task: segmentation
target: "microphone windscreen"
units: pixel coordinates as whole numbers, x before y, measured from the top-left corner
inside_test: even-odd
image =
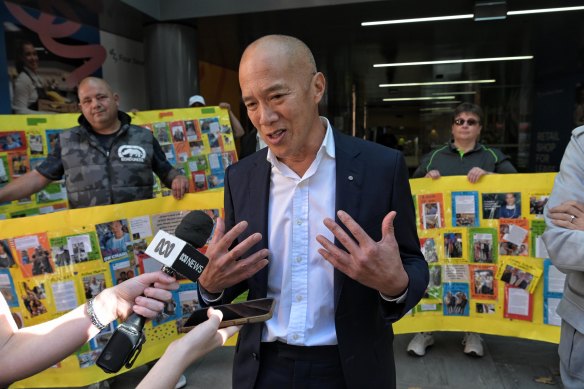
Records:
[[[199,210],[189,212],[181,221],[180,224],[176,227],[174,235],[178,238],[183,240],[190,244],[196,248],[202,248],[206,243],[213,230],[214,223],[212,218],[206,213]]]

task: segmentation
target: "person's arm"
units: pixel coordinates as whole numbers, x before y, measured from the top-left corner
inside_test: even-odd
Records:
[[[219,107],[229,110],[228,111],[231,124],[234,134],[234,138],[241,138],[245,133],[243,127],[238,119],[232,111],[231,108],[230,104],[225,102],[221,102],[220,104],[219,102]]]
[[[544,215],[546,223],[546,230],[542,237],[553,264],[561,271],[565,273],[576,272],[584,272],[584,246],[582,242],[584,238],[583,224],[584,213],[578,209],[584,210],[584,167],[581,163],[584,159],[584,148],[583,135],[573,134],[572,138],[567,147],[562,160],[559,172],[556,177],[551,196],[544,209]],[[571,221],[571,214],[578,218]]]
[[[39,191],[53,181],[45,177],[36,170],[33,170],[14,180],[0,189],[0,202],[10,201],[20,199],[31,195]]]
[[[189,189],[189,180],[169,163],[157,139],[153,137],[153,151],[152,168],[154,172],[160,179],[164,185],[172,190],[173,196],[176,199],[182,199],[185,193],[188,193]]]
[[[0,367],[0,388],[37,373],[60,361],[75,351],[88,340],[100,332],[93,324],[85,304],[56,319],[29,327],[18,329],[4,298],[0,296]],[[116,319],[124,320],[130,313],[135,312],[148,318],[154,318],[164,307],[162,301],[171,299],[170,290],[178,289],[178,283],[173,278],[159,271],[138,276],[110,288],[106,289],[96,296],[93,301],[94,313],[100,323],[107,324]]]
[[[195,361],[217,347],[222,346],[226,340],[235,334],[240,328],[235,326],[219,329],[219,325],[222,318],[222,312],[209,308],[207,315],[210,318],[193,329],[187,334],[181,338],[172,342],[168,347],[163,355],[138,385],[137,389],[147,389],[174,388],[180,376],[185,369]]]

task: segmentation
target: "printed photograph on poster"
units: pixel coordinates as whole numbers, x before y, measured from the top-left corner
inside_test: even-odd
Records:
[[[507,258],[499,265],[496,278],[512,286],[527,290],[529,293],[533,293],[536,287],[538,282],[544,270],[535,263],[529,263],[519,258]]]
[[[190,156],[190,150],[188,144],[185,142],[181,142],[179,143],[174,143],[174,150],[175,148],[177,162],[182,164],[187,162]]]
[[[487,300],[497,299],[497,284],[495,276],[497,271],[496,266],[474,265],[469,265],[469,271],[471,278],[471,283],[472,287],[471,292],[471,297],[478,299],[489,299]]]
[[[10,249],[10,246],[8,240],[0,240],[0,269],[6,269],[10,267],[15,267],[16,265],[13,255]]]
[[[160,145],[163,145],[168,144],[171,142],[171,138],[169,134],[169,131],[168,126],[166,122],[158,122],[152,124],[153,132],[154,136],[158,141]]]
[[[86,234],[73,235],[53,238],[50,239],[50,244],[55,264],[60,267],[73,265],[78,263],[97,260],[101,258],[96,234],[92,232]]]
[[[34,283],[30,285],[26,281],[22,281],[21,297],[24,305],[31,317],[35,317],[47,313],[47,310],[43,301],[41,301],[46,299],[46,293],[45,289],[44,284],[38,284]]]
[[[175,150],[173,145],[171,144],[164,144],[166,145],[161,145],[161,148],[165,155],[167,160],[174,166],[177,163]]]
[[[461,233],[444,233],[444,252],[445,258],[450,259],[456,259],[463,258],[463,241]]]
[[[9,166],[12,178],[15,178],[25,174],[30,170],[29,158],[26,152],[13,152],[8,154]]]
[[[478,263],[496,263],[498,258],[497,239],[497,230],[493,228],[469,228],[470,244],[470,261]]]
[[[136,240],[132,241],[131,246],[130,255],[130,259],[132,263],[136,263],[142,258],[146,257],[147,255],[145,252],[148,245],[148,243],[143,239],[138,239],[140,240]]]
[[[86,276],[82,277],[82,281],[84,289],[84,293],[87,300],[98,295],[102,291],[106,288],[105,275],[104,273],[99,273]]]
[[[185,124],[187,140],[190,142],[194,141],[201,140],[200,132],[198,131],[196,121],[190,120],[188,120],[183,123]]]
[[[109,263],[112,276],[112,284],[117,285],[121,283],[138,275],[138,270],[137,263],[132,260],[128,258],[124,258],[126,259],[114,260]]]
[[[32,158],[31,156],[30,161],[30,167],[31,171],[34,170],[46,160],[46,158],[44,157],[40,157]]]
[[[475,308],[475,312],[478,314],[495,314],[496,311],[495,304],[481,303],[476,303]]]
[[[27,146],[26,139],[24,130],[17,132],[0,132],[0,151],[8,152],[17,151],[26,152]]]
[[[107,223],[98,224],[95,226],[103,259],[105,262],[115,258],[123,257],[128,255],[128,246],[131,241],[129,230],[127,224],[127,220],[123,219],[119,220],[115,220]]]
[[[189,141],[189,145],[190,151],[192,156],[197,156],[202,155],[205,153],[206,147],[205,149],[205,144],[203,140],[198,140],[194,141]]]
[[[545,221],[540,219],[530,220],[531,244],[531,255],[537,258],[549,258],[549,254],[545,245],[543,241],[542,236],[545,231],[546,227]]]
[[[443,286],[443,314],[447,316],[469,316],[469,285],[465,283],[445,283]]]
[[[442,282],[442,275],[441,277],[442,269],[442,265],[429,265],[429,283],[427,288],[424,294],[423,298],[441,300]]]
[[[528,244],[529,222],[527,219],[499,219],[499,255],[516,256],[529,256]]]
[[[222,173],[217,173],[207,176],[208,189],[209,188],[210,189],[221,187],[225,186],[224,185],[224,174]]]
[[[42,134],[38,133],[34,133],[28,132],[28,137],[30,154],[31,156],[36,155],[44,155],[43,138]]]
[[[12,277],[9,270],[5,269],[0,269],[0,292],[4,297],[9,307],[19,307],[18,297],[12,280]]]
[[[102,349],[97,349],[77,354],[80,369],[81,368],[87,368],[93,366],[101,354]]]
[[[219,153],[223,150],[222,145],[222,138],[220,134],[216,133],[210,133],[206,135],[207,137],[209,146],[212,153]]]
[[[174,121],[176,122],[171,122],[169,125],[171,131],[172,137],[173,142],[183,142],[186,140],[186,136],[185,132],[184,123],[183,121]]]
[[[203,171],[207,171],[209,167],[207,159],[207,156],[203,155],[199,155],[201,156],[194,156],[188,159],[188,166],[190,171],[193,172]]]
[[[59,134],[64,131],[61,129],[49,129],[45,131],[45,132],[47,148],[47,154],[51,154],[54,149],[59,138]]]
[[[420,239],[420,247],[425,259],[427,263],[433,263],[438,262],[438,256],[436,246],[435,237],[425,237]]]
[[[234,150],[235,148],[235,143],[231,134],[222,134],[221,138],[221,142],[222,148],[225,151],[230,150]]]
[[[208,189],[206,173],[205,171],[195,171],[191,173],[192,179],[194,183],[194,191],[196,192],[203,191]]]
[[[464,192],[451,192],[452,204],[452,225],[462,227],[479,226],[478,203],[478,192],[470,191]]]
[[[533,321],[533,297],[530,293],[523,289],[506,285],[505,286],[504,313],[504,317],[510,319],[515,319],[529,321]]]
[[[0,187],[3,187],[2,186],[10,181],[10,177],[8,165],[8,156],[6,155],[0,155]]]
[[[417,196],[419,211],[420,225],[423,230],[429,229],[440,228],[444,227],[444,216],[443,214],[444,210],[442,193],[435,193],[433,194],[419,195]]]
[[[529,214],[536,217],[543,218],[544,208],[547,203],[549,199],[549,194],[530,194],[530,209]]]
[[[483,210],[483,219],[497,219],[504,218],[513,219],[521,217],[521,192],[509,192],[507,193],[486,193],[482,194]]]
[[[17,260],[23,276],[27,278],[54,272],[54,265],[53,260],[49,251],[50,247],[46,233],[40,233],[42,234],[37,234],[13,238]]]
[[[215,134],[220,132],[220,128],[219,119],[218,117],[211,117],[209,118],[203,118],[199,119],[199,125],[202,133],[204,134],[208,134],[212,133]]]
[[[197,292],[197,284],[193,283],[187,283],[183,284],[179,284],[178,295],[179,304],[177,308],[177,319],[176,323],[177,331],[179,333],[182,328],[184,323],[196,309],[200,308]]]
[[[223,165],[225,169],[229,166],[230,166],[236,162],[237,162],[237,155],[235,151],[231,151],[229,152],[224,152],[220,155],[222,155],[222,165]]]

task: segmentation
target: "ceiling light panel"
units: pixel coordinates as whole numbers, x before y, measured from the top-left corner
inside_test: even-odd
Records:
[[[410,66],[433,65],[443,64],[464,63],[491,62],[507,61],[522,60],[529,60],[533,59],[533,56],[522,56],[500,57],[479,58],[465,59],[438,60],[434,61],[405,62],[399,63],[374,64],[373,67],[393,67]]]
[[[399,87],[422,86],[448,85],[471,84],[490,83],[494,83],[497,81],[494,79],[486,79],[484,80],[470,80],[452,81],[430,82],[420,82],[408,83],[386,84],[379,84],[379,87]]]

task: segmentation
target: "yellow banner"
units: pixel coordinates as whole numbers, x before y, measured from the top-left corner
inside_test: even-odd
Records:
[[[563,276],[550,262],[541,238],[544,230],[543,209],[551,192],[555,174],[486,175],[476,184],[470,184],[465,177],[443,177],[437,180],[427,178],[410,180],[415,202],[420,246],[430,268],[430,283],[425,298],[407,315],[394,326],[396,333],[408,333],[424,331],[465,331],[517,337],[558,343],[560,333],[560,320],[554,311],[562,296]]]
[[[64,211],[52,214],[0,221],[0,243],[11,248],[9,252],[14,264],[7,268],[0,268],[0,290],[7,300],[13,314],[19,324],[27,326],[53,319],[81,304],[104,289],[133,276],[145,272],[159,270],[161,265],[145,255],[144,250],[159,229],[172,233],[184,215],[190,210],[203,209],[215,218],[222,213],[223,191],[218,190],[189,194],[183,199],[178,201],[170,197],[106,206]],[[111,377],[94,365],[96,359],[116,327],[112,324],[70,357],[41,373],[11,385],[16,388],[82,386]],[[148,323],[145,328],[147,340],[134,366],[139,366],[162,355],[168,344],[178,336],[177,325],[199,306],[196,293],[196,284],[186,280],[180,280],[180,290],[173,292],[173,299],[157,319]],[[120,222],[128,239],[124,249],[118,250],[108,246],[108,224],[113,221]]]

